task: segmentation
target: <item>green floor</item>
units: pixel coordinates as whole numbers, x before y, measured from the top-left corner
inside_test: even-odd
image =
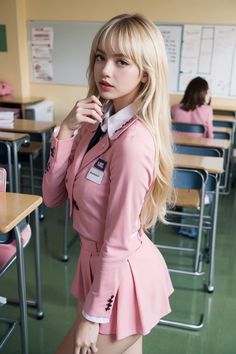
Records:
[[[163,354],[167,353],[184,354],[236,354],[236,348],[236,255],[235,221],[236,213],[236,191],[232,190],[230,196],[221,196],[220,200],[217,237],[215,279],[215,290],[212,295],[204,291],[204,277],[196,278],[179,275],[171,275],[175,289],[174,293],[171,298],[172,312],[167,319],[197,323],[204,313],[204,327],[199,331],[192,331],[172,328],[161,325],[157,326],[144,340],[144,354]],[[78,240],[74,243],[69,252],[70,256],[69,262],[65,263],[60,261],[62,250],[63,218],[63,208],[46,209],[45,219],[41,223],[42,277],[43,295],[45,316],[43,320],[36,320],[34,309],[29,310],[29,339],[30,354],[52,354],[74,317],[74,310],[75,302],[69,291],[79,249]],[[1,280],[0,295],[11,294],[16,294],[17,290],[15,267],[13,267]],[[28,296],[33,296],[34,286],[33,248],[32,243],[26,250],[26,260]],[[4,347],[0,354],[16,354],[21,353],[20,346],[19,330],[17,330]],[[159,243],[168,241],[171,236],[177,243],[186,244],[193,242],[179,236],[172,230],[172,236],[162,228],[157,228],[156,237]],[[18,307],[4,306],[0,308],[0,315],[18,315]],[[178,264],[189,264],[190,260],[185,257],[170,257],[165,255],[166,261]],[[74,235],[70,229],[70,238]],[[1,324],[0,331],[4,331]]]

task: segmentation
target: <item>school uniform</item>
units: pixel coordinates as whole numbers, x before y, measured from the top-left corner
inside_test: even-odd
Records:
[[[173,121],[176,122],[180,122],[196,124],[200,124],[204,125],[206,130],[205,137],[208,138],[213,138],[213,111],[212,107],[206,104],[204,104],[195,108],[194,110],[186,111],[181,108],[181,104],[176,104],[171,107],[171,116]],[[187,132],[181,133],[179,132],[174,134],[183,135],[188,135],[196,137],[200,136],[201,138],[202,134],[196,133],[185,133]]]
[[[143,123],[135,115],[131,104],[115,114],[110,110],[106,113],[102,128],[104,134],[96,145],[87,152],[88,145],[96,130],[99,125],[84,124],[76,136],[65,140],[57,140],[56,135],[52,137],[50,157],[43,181],[43,191],[44,201],[47,206],[52,207],[62,204],[69,196],[70,204],[70,211],[73,221],[73,227],[80,233],[81,243],[81,251],[75,276],[72,285],[72,292],[80,301],[84,302],[83,313],[84,317],[94,321],[100,323],[100,334],[115,334],[118,340],[134,334],[146,334],[158,323],[159,319],[170,312],[169,297],[173,289],[165,262],[159,251],[148,238],[141,227],[139,218],[145,197],[155,177],[156,172],[155,163],[155,151],[153,139],[150,133]]]

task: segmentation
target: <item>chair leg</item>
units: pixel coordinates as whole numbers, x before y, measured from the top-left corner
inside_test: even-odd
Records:
[[[3,323],[7,324],[9,327],[0,342],[0,350],[1,350],[11,335],[15,329],[18,323],[19,322],[13,319],[2,317],[0,317],[0,322]]]

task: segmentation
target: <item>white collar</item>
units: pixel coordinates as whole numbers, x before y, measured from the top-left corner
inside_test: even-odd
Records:
[[[113,110],[113,105],[110,105],[104,115],[104,119],[102,124],[101,127],[102,131],[104,132],[108,131],[108,135],[110,139],[114,139],[113,138],[117,130],[121,129],[121,127],[127,123],[131,118],[135,116],[134,106],[131,104],[122,109],[116,113],[112,114]]]

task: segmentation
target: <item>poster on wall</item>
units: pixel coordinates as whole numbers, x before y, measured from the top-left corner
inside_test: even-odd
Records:
[[[32,71],[33,79],[37,82],[49,82],[53,80],[53,62],[52,57],[53,43],[54,33],[52,27],[33,27],[31,34],[31,49]]]

